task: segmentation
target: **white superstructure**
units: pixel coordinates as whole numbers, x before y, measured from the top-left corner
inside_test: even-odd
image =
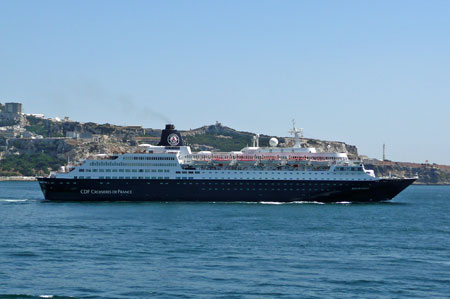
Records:
[[[346,153],[327,152],[321,153],[317,152],[315,148],[305,148],[300,144],[301,129],[296,129],[294,122],[291,132],[295,137],[295,143],[293,147],[278,147],[278,142],[274,137],[270,141],[270,147],[259,147],[259,134],[253,138],[253,145],[234,152],[216,152],[204,151],[192,153],[190,147],[184,145],[178,132],[167,135],[169,144],[156,146],[148,145],[141,145],[139,152],[120,155],[98,155],[90,159],[82,161],[76,165],[63,167],[60,172],[52,173],[50,177],[73,179],[105,179],[182,180],[306,180],[342,181],[340,180],[360,181],[377,180],[372,170],[365,170],[361,161],[349,160]]]

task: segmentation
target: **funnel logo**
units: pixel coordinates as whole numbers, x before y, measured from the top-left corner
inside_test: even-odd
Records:
[[[179,143],[179,139],[178,135],[174,134],[170,134],[167,139],[168,143],[172,146],[178,145]]]

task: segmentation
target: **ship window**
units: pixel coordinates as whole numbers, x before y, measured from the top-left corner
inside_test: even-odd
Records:
[[[84,172],[84,169],[79,169],[79,172]]]

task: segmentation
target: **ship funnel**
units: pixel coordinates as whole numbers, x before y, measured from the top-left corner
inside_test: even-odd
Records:
[[[165,129],[162,130],[161,138],[159,143],[156,145],[161,146],[184,146],[183,141],[180,133],[176,130],[174,125],[172,124],[166,124]]]

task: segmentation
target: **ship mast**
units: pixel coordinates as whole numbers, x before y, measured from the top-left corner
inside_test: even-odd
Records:
[[[295,125],[295,121],[294,119],[292,120],[293,128],[291,131],[288,132],[290,133],[294,135],[295,135],[295,145],[292,147],[297,148],[301,148],[301,144],[299,138],[303,138],[303,130],[304,129],[300,128],[297,129]]]

